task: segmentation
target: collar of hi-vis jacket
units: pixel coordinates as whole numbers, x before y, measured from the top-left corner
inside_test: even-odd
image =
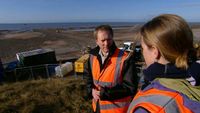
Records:
[[[105,67],[107,67],[102,69],[104,70],[100,70],[100,64],[97,60],[97,56],[95,56],[91,55],[90,58],[90,63],[93,76],[94,82],[93,80],[94,84],[98,84],[104,87],[111,87],[116,85],[116,84],[121,82],[121,80],[119,79],[121,76],[122,68],[126,55],[124,55],[124,51],[120,50],[121,49],[116,49],[114,54],[105,62]],[[110,64],[111,63],[113,64]],[[107,76],[104,76],[105,75]]]
[[[151,64],[147,69],[143,70],[144,75],[144,79],[151,82],[152,81],[157,78],[185,78],[190,77],[187,71],[188,70],[184,70],[177,68],[174,64],[170,63],[169,63],[165,65],[155,62],[156,63]]]

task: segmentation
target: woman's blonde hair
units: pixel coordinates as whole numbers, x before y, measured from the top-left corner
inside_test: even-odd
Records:
[[[193,49],[193,35],[191,30],[189,26],[185,20],[179,16],[171,14],[164,14],[154,18],[150,21],[148,22],[141,28],[140,33],[141,37],[146,45],[149,47],[153,46],[152,45],[158,48],[160,53],[164,58],[170,62],[175,64],[177,68],[187,69],[188,65],[189,54]]]

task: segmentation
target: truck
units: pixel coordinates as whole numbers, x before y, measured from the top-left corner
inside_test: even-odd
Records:
[[[121,49],[125,51],[129,51],[127,52],[133,51],[134,47],[134,42],[128,41],[130,42],[125,42],[123,43],[123,47],[118,48]]]
[[[134,59],[136,62],[141,61],[142,61],[142,56],[141,51],[142,53],[141,49],[141,45],[139,44],[141,43],[128,41],[123,43],[123,47],[120,47],[119,49],[129,52],[133,53]]]

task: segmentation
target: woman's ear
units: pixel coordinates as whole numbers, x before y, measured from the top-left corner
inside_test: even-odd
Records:
[[[155,60],[155,61],[160,59],[161,56],[159,51],[157,47],[153,46],[152,47],[153,56]]]

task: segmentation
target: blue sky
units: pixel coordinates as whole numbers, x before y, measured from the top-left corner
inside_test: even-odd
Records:
[[[64,22],[103,22],[107,21],[112,22],[144,22],[148,20],[157,15],[165,13],[170,13],[177,14],[181,16],[189,22],[200,22],[200,0],[0,0],[0,23],[29,23]]]

